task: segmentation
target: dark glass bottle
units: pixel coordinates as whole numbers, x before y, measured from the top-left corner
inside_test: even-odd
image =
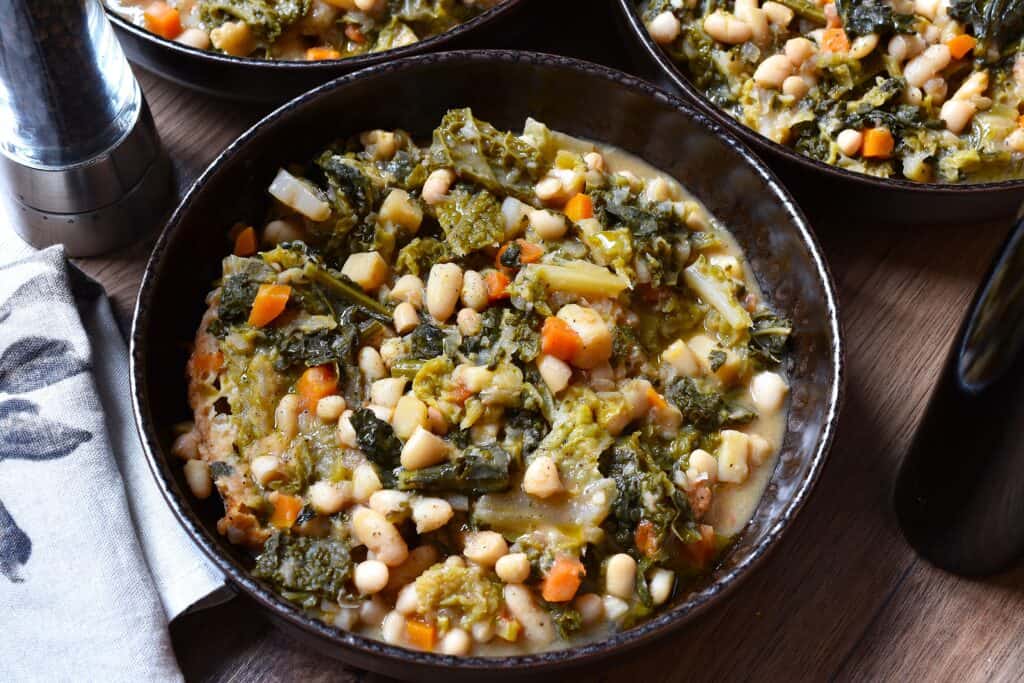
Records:
[[[1024,556],[1024,343],[1024,217],[1022,213],[970,307],[946,361],[939,383],[899,474],[895,487],[894,502],[897,517],[907,540],[929,562],[948,571],[968,575],[984,575],[1006,569]]]

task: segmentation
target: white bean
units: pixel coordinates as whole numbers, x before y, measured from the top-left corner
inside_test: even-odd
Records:
[[[394,301],[407,302],[411,304],[417,309],[422,308],[424,295],[424,284],[420,278],[411,274],[407,274],[400,277],[388,294],[388,298]]]
[[[567,221],[565,216],[561,214],[557,214],[544,209],[533,209],[528,215],[530,228],[543,240],[557,240],[564,236],[567,230]]]
[[[397,612],[391,611],[383,620],[381,627],[381,635],[384,642],[394,645],[398,645],[403,643],[405,639],[406,621],[405,617]]]
[[[794,66],[786,55],[773,55],[764,60],[756,69],[753,76],[755,82],[762,87],[776,88],[780,88],[785,80],[792,75]]]
[[[859,36],[852,41],[850,48],[847,54],[848,57],[854,59],[864,59],[877,47],[879,40],[879,36],[874,33]]]
[[[460,628],[453,628],[444,636],[441,642],[441,651],[447,655],[463,656],[468,655],[472,647],[472,640],[467,632]]]
[[[355,501],[362,503],[368,502],[372,495],[383,488],[379,478],[373,466],[366,464],[361,464],[354,469],[352,479],[353,489],[352,494]]]
[[[298,431],[298,415],[301,409],[302,402],[300,397],[296,394],[286,394],[280,401],[275,411],[275,428],[280,431],[286,440],[290,440],[294,438]]]
[[[524,637],[533,644],[544,645],[553,641],[555,637],[555,630],[549,614],[535,603],[530,589],[521,585],[507,584],[503,591],[506,606],[513,617],[517,619],[523,628]]]
[[[940,44],[928,47],[924,52],[906,64],[903,74],[909,85],[916,87],[921,87],[927,81],[935,76],[950,63],[952,58],[949,48],[945,45]]]
[[[705,32],[714,39],[723,43],[733,45],[745,42],[751,39],[753,31],[750,25],[734,16],[721,10],[716,10],[705,18],[703,25]]]
[[[767,461],[771,456],[774,450],[770,442],[758,434],[749,434],[749,458],[751,463],[756,466],[760,465]]]
[[[464,545],[463,554],[467,559],[485,567],[493,567],[499,558],[507,554],[508,550],[507,543],[502,535],[493,531],[481,531],[468,534]]]
[[[189,28],[184,31],[175,39],[178,43],[201,50],[205,50],[209,49],[211,42],[209,34],[205,31],[195,28]]]
[[[671,595],[674,584],[675,577],[673,572],[669,570],[659,568],[654,571],[651,576],[649,582],[649,589],[654,605],[660,605],[666,602]]]
[[[370,388],[370,396],[372,404],[388,408],[394,408],[397,404],[403,394],[407,379],[403,377],[387,377],[374,381]]]
[[[392,416],[392,426],[397,436],[404,440],[408,440],[418,427],[425,428],[429,425],[428,416],[428,407],[411,392],[400,397]]]
[[[368,502],[370,508],[382,515],[392,523],[401,522],[409,516],[410,508],[410,493],[389,489],[381,489],[371,495]]]
[[[250,464],[250,471],[254,480],[260,484],[265,485],[282,476],[281,463],[277,457],[272,455],[266,455],[255,458]]]
[[[607,593],[628,601],[632,599],[635,587],[637,563],[629,554],[619,553],[608,559],[606,567],[606,589]]]
[[[462,269],[458,265],[450,263],[436,264],[431,268],[426,289],[426,297],[427,309],[434,318],[440,322],[444,322],[453,314],[459,298],[463,277]]]
[[[472,308],[467,307],[460,309],[456,317],[456,323],[461,334],[465,336],[473,336],[478,334],[482,326],[482,320],[480,314]]]
[[[337,435],[340,445],[349,448],[358,448],[357,436],[350,420],[353,411],[346,409],[339,418],[338,423]]]
[[[816,53],[817,49],[814,43],[806,38],[802,37],[788,39],[784,47],[784,51],[786,56],[795,67],[799,67],[806,61]]]
[[[407,470],[419,469],[437,464],[448,458],[449,446],[444,440],[422,427],[418,425],[404,445],[400,457],[401,465]]]
[[[412,518],[416,526],[417,533],[422,534],[433,531],[442,527],[450,521],[453,515],[452,505],[443,499],[429,497],[414,500],[412,507]]]
[[[389,567],[399,565],[407,559],[409,553],[407,545],[395,526],[379,513],[367,507],[360,506],[352,513],[352,529],[358,540],[374,553],[375,557]]]
[[[676,40],[680,34],[681,28],[680,22],[671,11],[664,11],[655,16],[647,26],[649,33],[655,42],[663,45],[670,44]]]
[[[537,368],[542,378],[552,393],[557,394],[566,388],[571,380],[572,372],[572,368],[566,363],[560,359],[554,356],[543,354],[537,358]]]
[[[944,103],[940,111],[939,118],[945,122],[947,129],[956,134],[961,133],[967,126],[977,111],[977,107],[970,101],[951,99]]]
[[[363,595],[370,595],[378,593],[387,585],[389,576],[388,565],[378,560],[367,560],[356,565],[353,579],[356,589]]]
[[[180,435],[176,438],[171,448],[172,454],[182,459],[190,460],[199,458],[199,452],[198,448],[199,438],[198,430],[192,429]]]
[[[794,17],[794,11],[788,7],[780,3],[769,0],[762,5],[762,8],[770,22],[783,28],[787,27],[792,21]]]
[[[421,193],[422,199],[429,205],[434,205],[442,201],[446,198],[449,189],[455,178],[455,174],[451,170],[445,169],[437,169],[430,174],[424,183]]]
[[[499,578],[506,583],[513,584],[523,583],[529,578],[531,571],[531,566],[528,558],[525,553],[512,553],[499,558],[495,565],[495,571]]]
[[[837,135],[837,144],[840,149],[846,156],[853,157],[860,151],[863,140],[863,134],[859,131],[852,129],[845,129]]]
[[[551,457],[540,454],[528,466],[524,474],[522,486],[524,491],[529,495],[539,498],[547,498],[565,490],[560,478],[557,465]]]
[[[417,612],[419,605],[419,600],[416,588],[415,583],[409,583],[400,590],[397,596],[395,606],[395,610],[403,615],[410,616]]]
[[[395,308],[393,312],[393,322],[396,332],[403,335],[415,329],[420,323],[419,315],[415,307],[410,302],[401,302]]]
[[[511,196],[504,199],[501,206],[505,227],[505,239],[508,240],[518,236],[524,231],[528,221],[528,214],[532,209],[529,205]]]
[[[585,627],[589,627],[597,624],[604,618],[604,603],[599,595],[592,593],[586,593],[576,597],[573,603],[574,608],[579,612],[581,619],[581,624]]]
[[[317,417],[323,421],[328,423],[337,421],[346,408],[346,403],[344,398],[339,395],[331,395],[320,398],[316,404],[316,411]]]
[[[361,348],[358,355],[358,365],[365,378],[370,381],[374,381],[382,378],[387,375],[387,370],[381,357],[379,352],[372,347],[367,346]]]
[[[479,272],[472,270],[468,270],[463,274],[461,290],[461,299],[464,305],[470,309],[476,311],[481,311],[486,308],[489,302],[488,289],[484,278]]]
[[[801,99],[806,95],[810,87],[806,79],[800,76],[793,75],[786,78],[782,84],[782,90],[784,94],[794,97],[796,99]]]
[[[751,381],[750,390],[751,396],[758,411],[764,414],[773,414],[781,408],[789,387],[779,374],[767,371],[755,375]]]
[[[203,460],[197,460],[193,459],[186,462],[184,466],[184,473],[186,481],[193,495],[199,499],[207,499],[211,494],[213,489],[212,480],[208,463]]]
[[[347,481],[334,483],[327,481],[319,481],[310,486],[308,493],[309,502],[316,512],[323,515],[335,514],[344,508],[353,498],[353,484]]]

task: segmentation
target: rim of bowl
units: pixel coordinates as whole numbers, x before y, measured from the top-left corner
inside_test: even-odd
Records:
[[[219,64],[280,71],[301,70],[312,72],[322,71],[333,76],[339,68],[357,70],[389,60],[396,60],[430,51],[451,42],[476,29],[490,24],[522,6],[528,0],[503,0],[480,14],[443,32],[408,45],[346,58],[312,61],[259,59],[255,58],[234,56],[192,47],[162,37],[130,21],[107,5],[105,1],[101,0],[108,18],[117,28],[128,32],[175,55],[196,58]]]
[[[514,669],[516,673],[562,668],[625,651],[660,636],[708,609],[710,605],[745,579],[775,545],[805,503],[818,480],[835,435],[845,379],[843,346],[833,279],[818,242],[798,206],[770,169],[734,136],[675,96],[635,77],[594,63],[552,54],[503,50],[466,50],[422,55],[413,59],[394,60],[335,79],[284,104],[253,125],[222,151],[193,183],[158,238],[148,261],[134,312],[130,348],[130,380],[134,415],[148,464],[168,504],[192,540],[225,575],[262,606],[295,627],[366,656],[379,657],[396,664],[456,668],[462,673],[483,672],[497,668]],[[812,259],[818,278],[823,284],[834,377],[829,388],[822,434],[815,446],[808,475],[791,500],[744,559],[718,579],[671,608],[633,628],[614,633],[604,640],[559,649],[523,655],[459,657],[414,651],[331,627],[309,616],[252,577],[245,568],[217,548],[219,541],[207,532],[186,495],[177,488],[148,407],[148,389],[145,378],[146,341],[141,337],[149,322],[149,298],[163,267],[162,257],[199,192],[258,133],[317,100],[357,80],[382,73],[415,71],[423,64],[439,62],[452,65],[493,62],[524,63],[536,68],[566,69],[595,76],[669,106],[698,122],[738,153],[769,186],[791,218]]]
[[[664,50],[653,41],[641,19],[634,0],[618,0],[618,5],[628,21],[632,33],[639,41],[648,57],[657,64],[661,73],[691,102],[703,113],[753,145],[798,164],[810,171],[829,175],[837,179],[856,182],[876,188],[930,193],[957,195],[1009,190],[1024,190],[1024,178],[978,183],[926,183],[894,178],[881,178],[831,165],[801,154],[790,148],[774,141],[742,124],[710,101],[705,94],[693,85],[685,74],[672,60]]]

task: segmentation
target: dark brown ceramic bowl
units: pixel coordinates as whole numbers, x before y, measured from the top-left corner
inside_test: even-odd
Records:
[[[564,57],[518,52],[484,51],[445,53],[395,61],[338,79],[281,107],[233,143],[192,186],[159,239],[146,270],[134,318],[131,345],[131,372],[136,418],[153,472],[171,507],[197,545],[240,588],[313,647],[356,666],[405,678],[472,680],[540,673],[618,653],[672,630],[706,610],[743,579],[778,540],[808,496],[822,468],[835,429],[841,391],[842,350],[833,285],[816,240],[797,207],[765,166],[732,136],[673,97],[622,73]],[[180,464],[168,452],[174,424],[190,417],[186,406],[184,372],[187,350],[204,309],[204,297],[220,273],[220,263],[227,250],[224,231],[237,220],[260,222],[267,207],[266,188],[280,165],[307,160],[335,138],[370,128],[399,127],[426,137],[448,108],[466,106],[499,127],[518,129],[530,115],[564,132],[613,144],[642,157],[683,182],[732,231],[745,251],[770,302],[796,323],[789,369],[793,400],[781,456],[770,485],[746,530],[705,584],[644,624],[591,644],[535,655],[500,658],[456,658],[404,650],[332,628],[308,617],[247,573],[248,558],[215,532],[215,522],[221,513],[219,501],[198,502],[188,495]]]
[[[653,78],[668,82],[703,114],[752,145],[772,163],[799,200],[816,215],[850,211],[886,222],[937,223],[965,222],[975,224],[982,220],[1013,216],[1024,199],[1024,180],[968,184],[917,183],[898,179],[882,179],[836,167],[800,154],[759,134],[741,123],[715,105],[688,78],[663,49],[654,42],[640,18],[636,0],[618,0],[628,31],[632,36],[631,47],[638,60],[654,66]]]
[[[175,83],[215,97],[245,101],[279,103],[342,75],[376,64],[438,50],[489,44],[487,36],[494,36],[506,19],[519,10],[526,0],[503,0],[500,4],[472,19],[445,32],[425,39],[411,45],[346,59],[309,62],[303,61],[278,61],[244,58],[189,47],[161,37],[137,25],[108,9],[107,14],[114,27],[125,53],[132,62]]]

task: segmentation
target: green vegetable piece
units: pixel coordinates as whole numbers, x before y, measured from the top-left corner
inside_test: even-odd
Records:
[[[402,274],[409,273],[425,278],[433,264],[449,262],[452,258],[451,250],[442,242],[432,237],[421,238],[417,237],[411,241],[398,252],[395,268],[397,273]]]
[[[459,178],[473,182],[498,195],[511,195],[525,202],[537,201],[532,187],[544,173],[538,150],[511,132],[501,132],[488,123],[475,118],[469,108],[449,111],[433,134],[433,141],[429,151],[430,162],[433,167],[453,169]]]
[[[241,21],[247,24],[254,35],[267,44],[273,43],[286,28],[303,17],[308,10],[309,0],[201,0],[198,4],[200,20],[207,25],[215,27],[229,21]]]
[[[278,591],[299,591],[313,594],[320,598],[336,600],[352,576],[353,567],[348,547],[341,540],[325,538],[321,539],[275,532],[266,542],[263,550],[256,559],[253,575],[268,582]]]
[[[472,495],[504,491],[510,487],[509,467],[511,460],[510,454],[495,443],[468,447],[456,460],[416,470],[403,470],[398,473],[397,483],[399,490],[412,490],[431,493],[456,493]]]
[[[721,395],[714,391],[702,392],[692,378],[681,378],[669,386],[665,395],[682,413],[684,423],[694,425],[700,430],[710,432],[724,427],[747,423],[756,418],[756,413],[748,409],[727,403]]]
[[[368,458],[384,470],[388,470],[399,466],[402,447],[402,443],[395,434],[390,424],[378,418],[371,410],[364,408],[355,411],[350,417],[350,421],[356,434],[358,445]]]
[[[750,340],[748,344],[749,356],[766,367],[772,367],[782,362],[788,340],[792,332],[792,321],[778,317],[769,311],[764,310],[756,312],[753,316],[753,323],[750,329]]]
[[[429,360],[444,355],[444,348],[445,332],[438,327],[430,323],[420,323],[409,336],[410,354],[412,358],[420,360]]]
[[[1024,0],[952,0],[948,12],[951,17],[972,26],[974,34],[987,48],[991,48],[996,60],[1002,59],[1002,50],[1021,37],[1024,27]]]
[[[601,473],[615,481],[617,493],[610,516],[604,524],[619,545],[630,550],[635,557],[642,558],[653,549],[652,559],[666,560],[668,535],[672,533],[681,539],[689,539],[695,527],[687,499],[675,486],[641,443],[639,434],[635,433],[620,439],[601,456]],[[637,526],[645,521],[652,525],[654,541],[642,549],[636,547],[635,534]]]
[[[457,256],[463,256],[486,247],[497,247],[504,237],[505,226],[500,203],[490,192],[483,190],[473,193],[461,187],[449,193],[446,199],[435,207],[438,221],[444,231],[448,248]]]

